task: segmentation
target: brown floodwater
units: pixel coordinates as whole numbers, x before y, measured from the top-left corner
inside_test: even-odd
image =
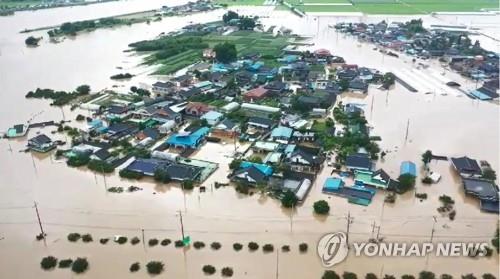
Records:
[[[324,270],[315,251],[316,242],[324,233],[346,229],[346,217],[349,212],[353,218],[350,237],[352,241],[364,241],[373,236],[372,225],[381,226],[380,233],[387,241],[428,241],[436,217],[434,241],[489,241],[497,224],[498,216],[479,212],[477,201],[464,195],[458,179],[447,162],[431,162],[430,167],[444,176],[439,183],[431,186],[417,184],[417,192],[427,193],[429,198],[421,202],[410,193],[399,197],[394,205],[383,205],[384,193],[379,191],[368,208],[350,204],[344,199],[321,194],[321,186],[332,170],[328,166],[319,174],[306,201],[292,212],[282,209],[277,201],[257,193],[252,196],[239,195],[232,187],[212,188],[213,182],[225,182],[234,146],[208,143],[193,156],[197,159],[220,162],[219,169],[203,183],[208,189],[204,194],[196,190],[184,194],[176,185],[159,185],[150,180],[138,181],[123,180],[116,175],[97,175],[89,171],[70,168],[47,155],[34,155],[18,152],[26,145],[26,139],[0,140],[0,268],[5,278],[63,278],[74,277],[69,270],[42,271],[38,263],[43,256],[52,255],[62,258],[88,257],[91,269],[82,277],[93,278],[148,278],[144,269],[137,274],[128,273],[130,263],[161,259],[167,266],[163,276],[170,278],[206,278],[200,268],[205,264],[211,264],[220,269],[225,266],[234,267],[236,278],[283,278],[320,278]],[[153,69],[146,67],[136,67],[142,57],[124,51],[129,43],[174,30],[192,21],[206,22],[219,18],[223,10],[180,18],[166,18],[159,22],[108,29],[100,29],[54,45],[43,40],[40,47],[27,49],[24,45],[25,34],[18,34],[18,30],[56,24],[64,21],[90,18],[150,9],[162,4],[145,7],[142,1],[122,1],[96,5],[18,13],[11,17],[0,18],[0,81],[1,89],[0,131],[34,117],[34,121],[73,119],[79,110],[51,108],[46,101],[24,99],[25,92],[40,87],[68,90],[86,82],[96,91],[118,84],[121,91],[133,84],[150,84],[155,78],[147,75]],[[389,151],[383,162],[377,164],[393,176],[397,177],[400,161],[411,160],[420,165],[420,154],[428,148],[438,155],[455,156],[466,155],[489,162],[499,172],[499,111],[496,103],[474,101],[462,95],[411,93],[397,85],[387,93],[371,87],[368,96],[344,95],[340,99],[363,104],[373,133],[382,137],[381,148]],[[264,25],[283,25],[300,34],[312,36],[313,49],[324,47],[345,58],[349,62],[390,71],[410,71],[424,87],[439,85],[434,73],[443,71],[436,62],[427,70],[417,70],[408,58],[384,57],[370,45],[360,44],[353,38],[338,34],[327,26],[331,22],[356,20],[379,21],[378,17],[309,17],[303,19],[265,7],[250,11],[270,18],[263,18]],[[452,258],[369,258],[349,256],[347,260],[335,267],[336,272],[352,271],[361,276],[368,272],[400,275],[428,269],[438,273],[463,274],[488,272],[498,276],[498,254],[488,259]],[[186,234],[207,244],[217,240],[223,245],[219,251],[189,249],[184,251],[170,246],[144,247],[140,245],[98,244],[98,238],[121,235],[141,237],[141,229],[145,231],[145,238],[168,238],[175,240],[181,237],[178,211],[182,212]],[[250,252],[246,249],[236,253],[232,248],[234,241],[245,244],[250,241],[274,244],[275,248],[288,244],[293,248],[290,253],[280,253],[278,263],[276,253]],[[447,194],[455,199],[456,219],[451,221],[437,212],[438,195]],[[323,218],[312,215],[312,204],[319,199],[327,199],[331,207],[330,216]],[[69,232],[91,233],[95,239],[92,244],[70,243],[65,239]],[[39,229],[33,205],[34,200],[38,203],[43,226],[48,235],[47,245],[34,239]],[[132,193],[111,194],[106,191],[106,187],[138,185],[144,190]],[[108,77],[122,71],[128,71],[139,76],[125,83],[111,81]],[[468,87],[475,85],[446,70],[444,77],[456,80]],[[297,247],[300,242],[309,243],[309,252],[300,254]],[[54,128],[31,129],[29,137],[41,132],[49,134]],[[408,119],[410,123],[407,141],[405,136]],[[57,139],[66,140],[62,135],[51,135]]]

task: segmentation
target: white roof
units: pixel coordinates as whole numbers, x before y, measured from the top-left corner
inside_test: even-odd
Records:
[[[273,107],[261,105],[254,104],[248,103],[243,103],[241,107],[247,109],[257,110],[267,112],[273,113],[281,111],[280,110],[280,108]]]

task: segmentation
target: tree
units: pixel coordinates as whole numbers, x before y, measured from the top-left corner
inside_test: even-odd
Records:
[[[216,53],[216,60],[222,63],[229,63],[235,61],[237,58],[237,51],[235,45],[231,43],[226,42],[217,45],[213,48]]]
[[[322,279],[340,279],[340,277],[335,271],[331,270],[327,270],[327,272],[326,270],[321,278]]]
[[[482,275],[482,279],[496,279],[496,278],[493,274],[487,273],[486,273]]]
[[[472,274],[468,274],[460,276],[463,278],[461,279],[477,279],[477,277]]]
[[[182,181],[182,188],[185,190],[192,190],[194,187],[194,183],[193,181],[188,179],[189,180],[186,180]]]
[[[440,279],[453,279],[453,276],[452,276],[448,274],[441,274],[440,277]],[[411,279],[413,278],[408,278]]]
[[[299,250],[302,254],[303,253],[307,252],[308,248],[308,244],[306,243],[302,243],[300,244],[299,245]]]
[[[78,258],[73,262],[72,267],[72,271],[78,274],[85,272],[88,268],[89,264],[86,258]]]
[[[398,177],[399,182],[399,189],[400,193],[403,193],[409,190],[414,187],[415,183],[415,178],[413,175],[409,174],[403,174]]]
[[[242,160],[240,159],[233,159],[229,165],[229,168],[232,170],[238,169],[240,167]]]
[[[248,160],[249,162],[261,164],[263,162],[261,157],[257,156],[258,155],[254,155],[248,158]]]
[[[392,72],[388,72],[384,74],[382,82],[385,89],[389,89],[395,82],[395,76]]]
[[[223,277],[232,277],[233,273],[234,273],[232,268],[230,267],[224,267],[223,269],[222,267],[221,273]]]
[[[421,271],[419,274],[419,279],[435,279],[435,274],[433,272],[427,271]]]
[[[493,246],[496,248],[497,252],[498,253],[500,249],[499,234],[499,228],[497,228],[493,239],[491,241]]]
[[[162,262],[156,261],[150,261],[146,266],[147,270],[149,274],[156,275],[162,273],[164,269],[164,265]]]
[[[216,272],[216,268],[214,266],[210,265],[204,265],[202,269],[203,272],[210,275],[214,274]]]
[[[486,168],[484,168],[483,171],[482,177],[485,179],[493,181],[497,180],[496,179],[496,171],[489,167]]]
[[[286,191],[281,199],[282,206],[288,208],[290,208],[296,205],[298,201],[298,200],[296,196],[292,191],[288,190],[289,191]]]
[[[78,86],[75,90],[78,94],[85,95],[90,93],[91,89],[89,85],[82,85]]]
[[[357,275],[355,273],[349,272],[344,272],[342,276],[343,279],[357,279]]]
[[[341,91],[346,91],[348,89],[349,85],[349,80],[345,79],[340,79],[339,84],[339,88],[340,86]]]
[[[324,200],[319,200],[314,203],[313,207],[316,214],[324,215],[328,215],[330,208],[328,202]]]
[[[376,275],[373,273],[367,273],[365,277],[365,279],[377,279],[377,275]]]
[[[137,262],[136,262],[132,264],[129,269],[130,272],[135,272],[139,271],[140,267],[140,264]]]
[[[154,180],[163,183],[169,183],[171,180],[171,178],[168,173],[163,169],[159,168],[155,170],[154,175]]]
[[[231,11],[229,11],[225,14],[223,16],[223,21],[225,24],[230,23],[228,22],[234,19],[238,19],[239,18],[239,14],[235,12],[230,10]]]
[[[256,25],[255,19],[248,17],[241,17],[239,23],[239,28],[242,30],[253,30]]]
[[[425,166],[427,166],[427,164],[431,162],[433,154],[432,155],[432,151],[429,150],[425,151],[422,155],[422,160]]]
[[[47,270],[53,269],[57,264],[58,259],[52,256],[47,256],[42,259],[40,263],[42,269]]]
[[[36,38],[32,36],[28,37],[25,41],[25,44],[28,46],[38,46],[38,43],[41,38]]]

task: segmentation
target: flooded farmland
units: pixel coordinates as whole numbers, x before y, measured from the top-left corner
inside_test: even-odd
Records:
[[[351,238],[355,241],[364,241],[373,236],[373,225],[380,226],[380,235],[391,241],[428,241],[434,225],[434,241],[489,241],[497,225],[498,216],[480,212],[477,200],[466,197],[448,162],[431,162],[431,169],[442,174],[442,181],[429,187],[418,183],[416,191],[428,193],[429,199],[420,201],[410,193],[400,196],[393,205],[384,204],[384,193],[379,191],[370,206],[363,207],[347,203],[345,199],[324,195],[320,190],[332,169],[325,166],[317,178],[306,201],[292,212],[282,209],[278,201],[257,193],[252,196],[239,195],[232,187],[210,188],[214,182],[225,182],[233,146],[210,143],[194,154],[194,158],[208,161],[218,158],[222,165],[204,184],[209,188],[202,194],[196,189],[185,194],[175,185],[160,185],[148,180],[138,182],[121,179],[116,174],[103,176],[86,170],[70,168],[48,156],[37,156],[19,152],[26,144],[25,139],[8,141],[1,139],[0,147],[0,267],[5,278],[69,278],[70,270],[41,271],[39,264],[41,257],[52,255],[62,258],[82,256],[89,258],[90,268],[82,277],[91,278],[139,278],[147,277],[144,270],[132,275],[128,270],[130,263],[161,259],[166,265],[165,278],[206,278],[200,268],[207,263],[217,267],[232,266],[235,272],[234,278],[307,278],[319,278],[324,270],[315,251],[317,241],[324,233],[346,229],[348,212],[354,218],[351,225]],[[148,75],[153,69],[139,65],[141,57],[124,51],[129,43],[154,37],[161,33],[175,30],[191,22],[207,22],[220,18],[225,11],[217,11],[178,18],[165,18],[161,21],[101,30],[82,34],[58,44],[49,43],[46,35],[39,48],[26,48],[24,44],[25,35],[17,33],[23,29],[58,24],[65,21],[86,19],[157,8],[165,3],[159,1],[129,1],[19,13],[9,17],[0,17],[0,130],[32,118],[38,121],[73,119],[80,111],[50,107],[46,101],[24,99],[24,94],[38,87],[70,90],[81,84],[89,84],[95,92],[118,84],[117,90],[139,83],[149,84],[157,79]],[[428,148],[443,156],[467,156],[488,161],[499,173],[499,104],[474,101],[462,95],[411,93],[397,85],[387,92],[371,87],[367,96],[345,95],[340,98],[364,105],[368,122],[373,128],[372,133],[381,137],[381,148],[389,152],[384,160],[376,163],[394,177],[398,174],[400,161],[411,160],[421,165],[420,154]],[[265,26],[280,25],[293,29],[298,34],[310,36],[315,45],[310,49],[325,48],[345,58],[348,62],[389,71],[399,70],[418,71],[422,83],[433,78],[436,71],[471,88],[476,85],[430,61],[428,69],[416,69],[410,58],[385,57],[369,45],[335,32],[328,24],[344,21],[364,20],[372,22],[388,17],[309,17],[301,19],[290,14],[265,7],[260,10]],[[335,271],[352,271],[361,276],[368,272],[399,275],[410,273],[415,274],[425,269],[457,276],[473,272],[498,274],[498,256],[495,252],[491,258],[369,258],[349,256],[347,260],[335,267]],[[181,239],[179,210],[182,214],[186,234],[207,244],[217,240],[223,245],[220,250],[166,247],[151,247],[97,243],[99,238],[120,235],[141,237],[143,229],[146,237]],[[245,244],[250,241],[274,244],[275,248],[288,244],[293,249],[288,253],[249,252],[246,248],[239,252],[233,251],[232,244],[238,242]],[[437,197],[444,193],[456,200],[457,217],[453,222],[436,211],[440,204]],[[330,216],[323,218],[312,215],[312,204],[319,199],[327,199],[331,207]],[[66,237],[69,232],[92,233],[95,242],[88,244],[67,242]],[[34,239],[39,230],[33,204],[37,202],[47,236],[47,245]],[[129,82],[114,82],[108,77],[118,72],[116,66],[138,75]],[[140,186],[143,191],[117,194],[106,192],[108,186]],[[302,242],[310,244],[308,253],[300,253],[297,247]],[[441,16],[443,22],[459,20],[463,16]],[[491,24],[496,18],[485,18],[483,25]],[[56,128],[46,127],[42,131],[48,134]],[[33,128],[28,136],[34,136],[39,130]],[[250,8],[238,8],[244,13]]]

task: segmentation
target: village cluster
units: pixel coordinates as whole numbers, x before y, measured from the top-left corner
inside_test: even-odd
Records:
[[[270,58],[260,53],[247,53],[228,63],[220,63],[216,48],[204,48],[201,60],[187,68],[182,74],[154,83],[148,88],[131,87],[128,94],[100,93],[79,104],[80,109],[90,112],[88,117],[80,116],[79,122],[87,122],[82,128],[72,128],[64,124],[59,124],[59,131],[72,135],[71,148],[63,145],[57,149],[56,156],[66,158],[69,166],[87,166],[94,171],[108,173],[118,169],[122,178],[139,179],[145,176],[164,183],[179,182],[184,187],[201,186],[200,190],[208,186],[203,183],[217,171],[227,171],[222,165],[229,165],[229,172],[223,175],[228,180],[216,182],[223,184],[234,183],[239,192],[248,192],[254,188],[263,189],[280,199],[292,192],[299,203],[305,199],[319,172],[327,166],[332,168],[331,176],[322,183],[324,193],[340,196],[355,204],[368,205],[378,190],[388,190],[402,194],[412,187],[420,173],[415,162],[401,162],[400,177],[392,177],[382,169],[375,168],[375,162],[386,153],[378,148],[379,137],[370,133],[363,106],[353,103],[343,103],[338,96],[343,93],[364,94],[377,88],[389,90],[395,81],[405,84],[392,73],[346,63],[343,58],[332,54],[329,50],[301,51],[289,46],[284,48],[280,56]],[[464,191],[480,198],[482,210],[498,212],[498,189],[493,181],[482,179],[482,169],[475,160],[464,157],[451,159],[452,166],[463,176]],[[421,29],[421,23],[411,23],[391,25],[381,23],[376,25],[342,24],[337,26],[378,42],[387,41],[389,48],[397,43],[389,38],[399,40],[398,49],[416,44],[417,40],[412,37],[412,43],[401,37],[413,24]],[[52,140],[48,135],[40,134],[28,140],[28,146],[32,151],[45,152],[55,149],[60,142]],[[7,133],[7,137],[24,136],[31,126],[25,124],[13,126]],[[484,69],[493,60],[487,59],[473,68],[491,78],[496,75]],[[436,184],[440,177],[438,173],[428,173],[425,178]],[[433,45],[436,35],[427,35],[420,39]],[[198,152],[212,153],[208,160],[195,157]],[[426,50],[413,47],[418,55],[424,55]],[[218,156],[216,152],[223,152],[225,156]]]
[[[398,57],[400,53],[424,60],[433,58],[439,59],[443,67],[449,68],[459,73],[463,76],[482,83],[482,86],[471,89],[464,89],[460,91],[471,98],[482,100],[492,100],[498,98],[499,82],[499,58],[497,53],[483,49],[478,41],[472,42],[468,36],[471,31],[466,29],[462,26],[431,25],[430,30],[422,27],[422,20],[412,20],[406,23],[400,22],[388,22],[383,21],[376,24],[356,23],[339,23],[332,27],[343,33],[347,33],[357,37],[362,41],[367,41],[373,43],[380,48],[379,51],[384,52],[389,56]],[[410,76],[407,81],[403,72],[395,72],[409,90],[414,91],[418,90],[410,83]],[[446,85],[459,89],[462,85],[450,80]],[[425,68],[425,64],[419,63]]]

